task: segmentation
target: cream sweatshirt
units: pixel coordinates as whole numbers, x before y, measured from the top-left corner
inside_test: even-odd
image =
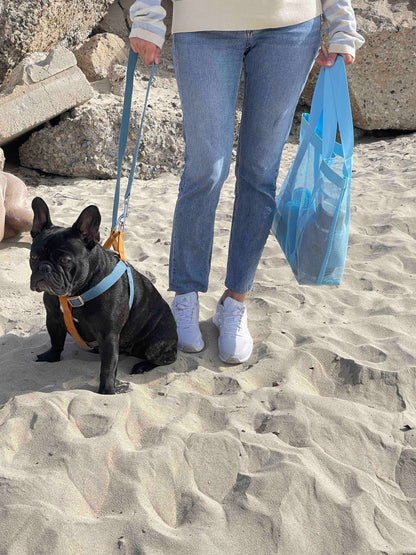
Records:
[[[357,33],[355,16],[351,4],[351,0],[173,0],[173,33],[199,31],[254,30],[283,27],[301,23],[322,15],[325,27],[329,52],[350,54],[354,56],[357,48],[361,47],[364,42],[363,37]],[[130,12],[132,23],[131,37],[138,37],[154,43],[161,47],[164,42],[166,29],[163,21],[166,14],[159,0],[136,0],[131,7]]]

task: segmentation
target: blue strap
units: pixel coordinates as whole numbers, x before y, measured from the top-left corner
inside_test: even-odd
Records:
[[[306,130],[302,141],[299,147],[291,169],[292,182],[295,177],[298,169],[302,161],[315,130],[322,117],[323,107],[323,98],[325,74],[321,69],[316,83],[311,108],[309,123],[309,129]]]
[[[329,75],[332,86],[332,91],[335,103],[337,117],[344,154],[344,158],[348,160],[352,158],[354,145],[353,122],[351,108],[345,65],[342,56],[338,56],[334,66],[334,70]]]
[[[112,229],[116,229],[120,194],[120,185],[122,170],[122,166],[128,137],[134,79],[134,73],[138,58],[138,54],[134,52],[130,48],[126,77],[126,82],[123,107],[118,153],[118,164],[117,179],[114,199],[112,221]],[[148,84],[142,116],[132,164],[129,177],[128,186],[125,195],[125,202],[129,199],[130,194],[134,178],[135,169],[138,155],[144,118],[147,106],[148,98],[155,68],[155,64],[153,62]]]
[[[323,116],[322,139],[322,158],[329,163],[330,163],[333,153],[335,144],[338,125],[335,104],[330,77],[330,73],[326,68],[325,73],[323,96]]]
[[[117,179],[113,206],[112,229],[116,227],[120,192],[120,185],[122,170],[122,164],[125,152],[128,136],[131,107],[134,78],[134,71],[137,63],[138,55],[130,49],[126,77],[126,82],[124,100],[121,124],[118,151],[118,166]]]
[[[316,283],[319,286],[323,281],[335,236],[335,231],[339,214],[348,186],[351,175],[354,140],[353,125],[344,61],[342,56],[338,56],[335,63],[326,74],[326,78],[324,86],[324,120],[322,141],[323,145],[321,170],[331,182],[337,184],[340,189],[340,194],[331,224],[327,249]],[[327,163],[330,159],[334,150],[337,126],[339,130],[344,159],[343,170],[343,179],[335,174]]]
[[[292,185],[303,159],[316,128],[322,119],[324,82],[324,71],[321,69],[315,87],[311,108],[309,120],[309,125],[305,132],[297,151],[296,156],[293,162],[288,175],[285,187],[281,191],[277,200],[277,205],[284,207],[292,191]],[[275,217],[278,218],[282,215],[277,212]]]
[[[129,309],[131,309],[133,303],[134,295],[134,284],[131,269],[128,265],[127,267],[127,274],[129,282]]]
[[[330,68],[321,68],[315,88],[311,106],[309,121],[309,128],[306,129],[290,171],[287,184],[279,197],[278,203],[283,206],[291,192],[292,184],[316,129],[323,129],[323,153],[333,152],[335,139],[338,122],[339,125],[344,157],[344,178],[351,171],[352,163],[353,144],[354,140],[349,96],[344,61],[342,56],[337,56],[335,64]],[[331,135],[326,134],[325,129],[332,128]]]
[[[120,260],[111,273],[102,280],[96,285],[81,295],[76,297],[68,297],[68,303],[74,308],[80,307],[87,302],[97,297],[106,291],[119,280],[122,275],[127,271],[130,292],[129,297],[129,309],[131,308],[134,296],[134,285],[131,270],[127,264],[121,260]]]
[[[353,123],[344,61],[342,56],[338,56],[333,66],[325,71],[324,96],[324,108],[323,143],[323,150],[322,152],[324,160],[329,160],[334,149],[337,126],[338,126],[342,145],[344,161],[343,177],[347,178],[351,174],[354,142]]]
[[[145,99],[141,120],[139,131],[134,154],[131,168],[128,183],[127,189],[125,195],[125,201],[129,198],[134,178],[135,170],[138,156],[141,137],[144,120],[145,114],[147,107],[148,99],[151,85],[154,74],[155,68],[154,62],[152,65],[147,89]]]

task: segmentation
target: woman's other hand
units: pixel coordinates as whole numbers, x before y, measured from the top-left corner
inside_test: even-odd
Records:
[[[154,62],[159,65],[160,48],[155,44],[146,40],[135,37],[130,37],[130,44],[133,51],[138,54],[143,58],[146,65],[150,65]]]
[[[318,56],[315,61],[319,65],[323,67],[331,67],[335,62],[337,56],[340,55],[343,57],[346,66],[354,63],[354,57],[349,54],[345,54],[329,53],[325,44],[321,43],[321,47]]]

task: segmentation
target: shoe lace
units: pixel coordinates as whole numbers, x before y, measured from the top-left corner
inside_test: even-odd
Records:
[[[195,307],[191,306],[187,303],[181,302],[177,302],[175,306],[175,318],[178,326],[185,328],[191,326],[193,322],[193,318]]]
[[[244,314],[244,307],[233,307],[233,309],[226,311],[224,309],[223,316],[223,320],[222,322],[224,327],[224,331],[234,333],[239,330],[240,332],[242,319]]]

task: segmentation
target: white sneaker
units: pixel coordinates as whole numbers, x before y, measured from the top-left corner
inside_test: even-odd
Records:
[[[187,352],[192,353],[201,351],[204,347],[204,343],[199,326],[199,304],[198,297],[196,292],[189,293],[175,296],[173,303],[172,301],[171,309],[177,325],[178,341],[178,349]]]
[[[244,362],[251,356],[253,345],[253,340],[248,329],[247,318],[247,310],[244,304],[230,297],[226,297],[223,303],[218,302],[216,313],[213,318],[213,322],[219,330],[218,346],[219,348],[219,356],[222,361],[226,363],[234,364]]]

